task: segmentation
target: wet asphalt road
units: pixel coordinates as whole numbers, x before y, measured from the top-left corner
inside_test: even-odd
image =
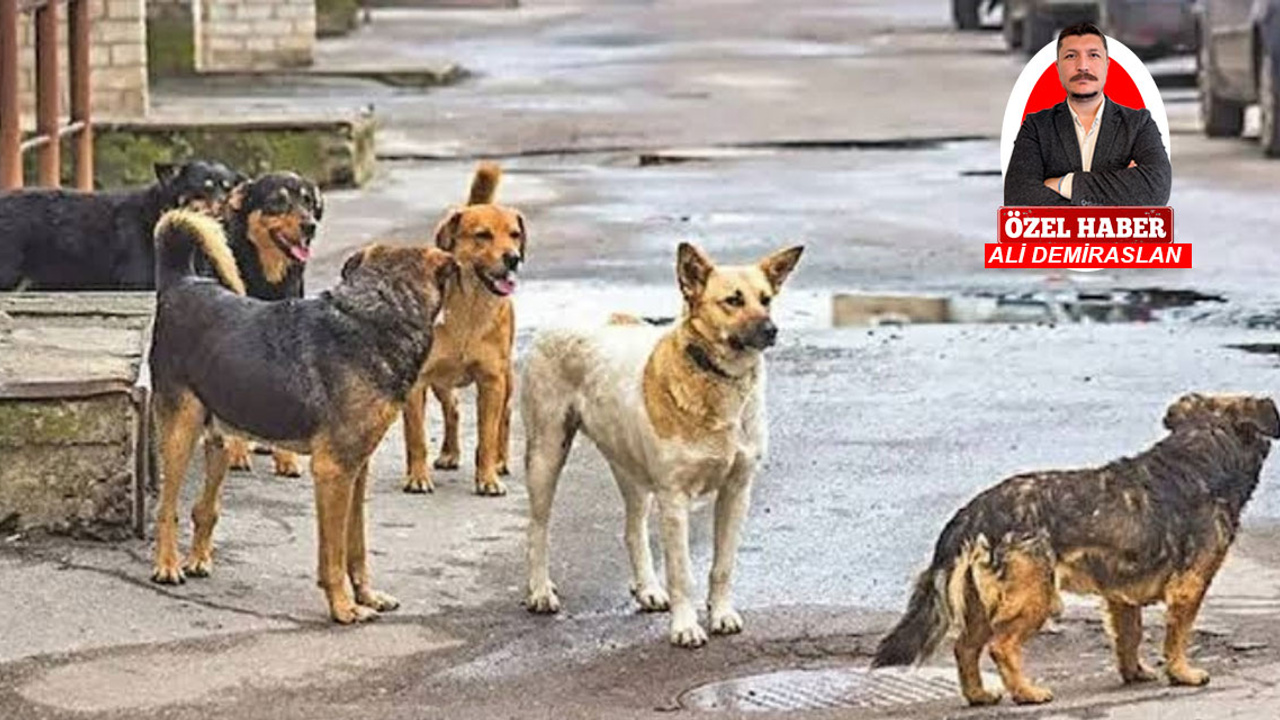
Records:
[[[516,717],[630,717],[674,708],[683,689],[725,676],[816,663],[856,663],[904,600],[908,583],[949,514],[978,489],[1019,470],[1097,464],[1154,442],[1165,404],[1188,389],[1276,392],[1276,360],[1225,347],[1274,339],[1240,320],[1280,304],[1273,240],[1280,163],[1263,161],[1252,142],[1202,140],[1187,89],[1169,87],[1177,228],[1194,245],[1196,269],[1056,276],[982,270],[981,257],[1000,199],[998,127],[1020,60],[1002,53],[997,33],[951,33],[942,0],[788,3],[728,0],[720,2],[529,3],[514,13],[378,13],[372,27],[321,48],[321,62],[355,63],[376,47],[388,66],[447,57],[477,73],[459,86],[417,93],[364,84],[318,83],[288,91],[301,108],[377,106],[383,163],[369,188],[332,193],[308,287],[331,285],[346,253],[372,239],[425,241],[444,207],[462,199],[475,157],[494,157],[509,171],[500,196],[529,217],[530,251],[517,301],[521,346],[546,323],[600,321],[614,309],[669,316],[678,310],[671,258],[676,241],[693,239],[719,259],[746,261],[790,241],[807,244],[806,256],[777,308],[784,339],[770,355],[771,454],[757,486],[739,563],[737,594],[748,630],[696,654],[665,646],[665,616],[638,616],[628,598],[621,501],[598,454],[582,443],[570,458],[554,515],[552,566],[566,609],[558,619],[532,618],[521,609],[524,495],[518,472],[506,499],[470,496],[471,403],[466,404],[463,470],[439,475],[434,497],[405,497],[396,489],[404,458],[395,428],[375,459],[372,533],[377,576],[406,606],[379,627],[334,633],[321,623],[319,596],[313,587],[310,492],[263,476],[232,479],[220,534],[223,563],[214,579],[161,593],[145,584],[147,544],[114,547],[37,545],[3,561],[19,602],[43,606],[57,632],[6,610],[8,678],[0,674],[0,714],[34,718],[117,712],[133,717]],[[1229,303],[1203,308],[1210,320],[1121,325],[960,326],[836,329],[830,325],[830,295],[843,290],[958,293],[1157,286],[1225,293]],[[1246,521],[1259,532],[1280,520],[1280,472],[1269,467]],[[695,576],[705,591],[710,517],[705,507],[692,521]],[[244,105],[243,88],[201,102]],[[77,588],[91,588],[113,602],[90,603]],[[825,141],[817,149],[796,149],[795,141]],[[185,102],[161,96],[158,109]]]

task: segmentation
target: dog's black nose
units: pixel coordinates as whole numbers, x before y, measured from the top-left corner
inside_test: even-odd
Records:
[[[307,240],[309,241],[313,239],[317,229],[316,221],[308,219],[303,221],[301,224],[301,230]]]
[[[517,269],[522,259],[518,253],[512,252],[506,252],[503,256],[503,261],[508,270],[513,271]]]
[[[762,322],[757,332],[758,332],[762,343],[762,347],[772,347],[776,342],[778,331],[776,326],[771,320],[767,319]]]

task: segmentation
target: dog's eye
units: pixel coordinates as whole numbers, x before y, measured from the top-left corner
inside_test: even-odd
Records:
[[[765,307],[769,307],[772,298],[768,295],[761,294],[761,304]]]
[[[476,233],[476,238],[483,241],[489,241],[493,240],[493,234],[490,230],[484,229],[486,230],[481,230]]]
[[[733,295],[725,298],[723,302],[730,307],[741,308],[745,306],[745,300],[741,292],[738,292]]]
[[[519,241],[521,238],[521,233],[518,231],[512,231],[510,234],[511,239]]]

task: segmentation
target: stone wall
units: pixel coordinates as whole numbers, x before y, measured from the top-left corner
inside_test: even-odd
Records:
[[[145,0],[91,0],[92,46],[90,51],[92,111],[96,117],[134,117],[146,114],[149,108],[149,90],[146,60]],[[23,113],[35,113],[35,89],[34,14],[22,15],[20,31],[20,93]],[[59,6],[59,29],[60,47],[59,60],[63,117],[69,110],[69,78],[67,70],[66,23],[67,7]]]
[[[316,0],[195,0],[198,7],[194,12],[196,69],[201,72],[266,70],[311,65],[316,33]]]

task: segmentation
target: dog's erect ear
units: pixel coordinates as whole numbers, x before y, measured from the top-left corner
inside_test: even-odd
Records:
[[[365,259],[366,254],[370,249],[370,247],[365,247],[355,252],[346,259],[340,273],[341,280],[346,280],[361,266]]]
[[[1272,398],[1252,397],[1247,399],[1240,408],[1241,420],[1265,435],[1272,438],[1280,438],[1280,415]]]
[[[678,248],[676,273],[681,291],[687,301],[693,301],[700,297],[705,288],[709,277],[714,268],[713,263],[703,251],[690,243],[682,242]]]
[[[309,185],[308,188],[312,196],[314,208],[313,217],[316,222],[320,222],[323,217],[325,204],[323,194],[316,185]]]
[[[176,177],[181,169],[179,165],[172,163],[154,163],[154,173],[158,182],[167,185]]]
[[[1204,405],[1205,398],[1197,393],[1190,393],[1180,397],[1168,407],[1163,422],[1164,426],[1171,431],[1175,430],[1186,422]]]
[[[524,218],[522,214],[517,212],[516,216],[520,234],[519,249],[522,262],[527,261],[527,232]]]
[[[450,213],[437,227],[435,235],[436,246],[441,249],[449,252],[453,251],[456,245],[456,237],[461,221],[462,215],[461,211],[454,209]]]
[[[803,246],[795,246],[774,253],[760,261],[759,265],[776,293],[795,268],[804,250]]]

